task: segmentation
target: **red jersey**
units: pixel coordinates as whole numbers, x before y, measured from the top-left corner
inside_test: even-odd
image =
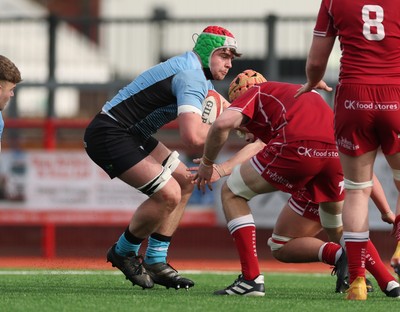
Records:
[[[319,94],[316,91],[303,94],[295,100],[294,96],[301,85],[277,82],[266,82],[252,87],[243,95],[233,101],[228,109],[236,110],[250,118],[249,122],[243,125],[253,134],[265,143],[267,143],[271,140],[278,142],[286,143],[304,140],[309,140],[335,144],[333,122],[333,111]]]
[[[400,84],[400,0],[322,0],[314,32],[314,36],[338,36],[342,52],[339,80],[342,83],[376,84]]]

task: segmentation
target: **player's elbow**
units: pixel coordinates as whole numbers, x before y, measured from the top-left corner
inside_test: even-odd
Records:
[[[200,135],[195,133],[188,133],[186,134],[181,136],[182,143],[184,144],[186,148],[193,152],[196,152],[201,151],[204,145],[205,140],[205,136]]]
[[[325,70],[326,64],[327,63],[317,60],[309,60],[308,59],[306,68],[307,72],[322,72]]]

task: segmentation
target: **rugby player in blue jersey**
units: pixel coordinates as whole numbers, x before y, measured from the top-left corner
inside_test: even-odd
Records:
[[[237,42],[231,32],[219,26],[207,26],[197,38],[193,50],[171,58],[143,72],[105,104],[86,129],[84,137],[85,148],[90,158],[112,178],[116,177],[149,197],[137,207],[131,220],[125,231],[107,253],[107,260],[115,267],[121,270],[133,285],[138,285],[144,289],[153,287],[154,283],[177,289],[182,288],[187,289],[195,285],[193,281],[180,275],[167,261],[167,254],[171,239],[180,222],[185,207],[193,191],[193,186],[187,177],[186,166],[179,160],[177,151],[172,151],[153,136],[162,127],[173,120],[177,119],[181,141],[189,151],[194,152],[202,150],[210,125],[202,122],[202,103],[209,90],[215,89],[211,80],[223,80],[231,68],[233,59],[241,55],[237,50]],[[144,259],[139,253],[142,242],[148,238]]]

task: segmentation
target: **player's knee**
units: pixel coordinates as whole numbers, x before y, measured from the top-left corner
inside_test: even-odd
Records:
[[[271,251],[271,253],[274,258],[275,259],[281,262],[287,263],[285,262],[287,262],[285,257],[284,256],[284,248],[282,249]]]
[[[182,198],[182,192],[180,187],[177,181],[173,178],[171,179],[170,179],[165,187],[161,189],[161,196],[169,206],[175,206],[179,204]]]
[[[231,174],[227,180],[226,183],[231,192],[237,196],[241,197],[247,200],[248,201],[252,198],[258,194],[250,189],[246,184],[243,179],[240,173],[240,166],[241,165],[237,166],[233,169]]]
[[[194,184],[190,183],[190,181],[189,181],[185,179],[185,180],[179,183],[181,191],[182,196],[189,195],[193,193],[195,187]]]
[[[362,182],[355,182],[345,178],[344,181],[344,188],[350,190],[361,190],[373,186],[373,180]]]
[[[268,243],[271,249],[271,252],[274,258],[279,261],[282,262],[286,263],[290,263],[294,262],[293,256],[291,252],[289,250],[289,253],[285,247],[287,243],[293,240],[293,238],[279,235],[277,235],[273,233],[271,238],[269,238]]]
[[[283,260],[279,259],[280,255],[280,251],[285,245],[287,243],[291,240],[292,240],[292,238],[279,235],[273,233],[271,237],[268,239],[267,243],[270,248],[272,253],[275,258],[282,261]]]
[[[174,207],[178,205],[181,200],[181,189],[179,185],[175,179],[171,179],[172,177],[170,168],[166,167],[162,167],[161,172],[153,179],[137,189],[151,198],[155,194],[157,194],[156,198],[159,197],[161,201],[164,201],[165,206],[170,207]]]
[[[158,201],[164,209],[164,212],[170,213],[175,210],[175,209],[179,204],[181,201],[182,196],[180,192],[180,188],[178,186],[177,188],[177,183],[172,183],[173,187],[169,185],[165,187],[158,192],[152,196],[152,198]]]

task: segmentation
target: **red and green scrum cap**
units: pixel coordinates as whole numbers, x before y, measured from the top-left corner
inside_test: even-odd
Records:
[[[219,26],[207,26],[203,31],[198,37],[193,50],[195,52],[199,55],[203,68],[210,68],[210,63],[211,57],[214,51],[218,49],[225,48],[231,49],[234,53],[240,55],[236,52],[237,48],[237,42],[235,38],[231,32],[224,28]]]

